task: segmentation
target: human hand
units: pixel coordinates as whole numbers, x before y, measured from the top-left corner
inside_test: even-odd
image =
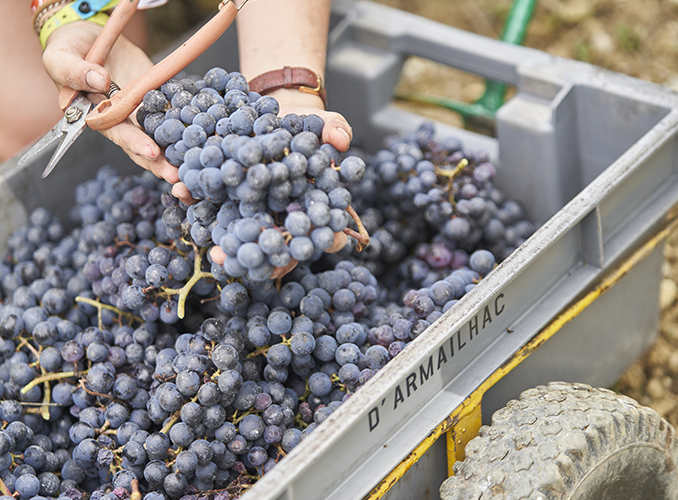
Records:
[[[43,56],[43,63],[47,72],[60,90],[65,86],[88,93],[87,97],[96,105],[106,98],[101,94],[108,90],[112,78],[121,88],[154,65],[144,52],[124,37],[120,36],[103,66],[85,61],[85,56],[101,31],[102,27],[86,21],[78,21],[58,28],[49,36]],[[193,203],[189,191],[179,184],[178,169],[167,162],[161,150],[154,140],[143,131],[133,115],[120,124],[100,132],[122,148],[135,163],[175,185],[173,194],[186,203]]]
[[[322,140],[323,143],[329,143],[341,152],[345,152],[349,147],[353,136],[351,127],[343,116],[339,113],[325,110],[322,99],[317,95],[305,93],[294,89],[279,89],[267,94],[277,99],[280,106],[279,116],[283,117],[291,113],[296,114],[300,116],[314,114],[319,116],[324,120],[325,124],[323,129]]]

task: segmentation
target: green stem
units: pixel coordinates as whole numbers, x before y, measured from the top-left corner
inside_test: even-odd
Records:
[[[253,413],[254,412],[250,409],[242,414],[235,419],[234,419],[232,423],[235,424],[239,423],[243,418]]]
[[[30,390],[37,385],[43,382],[73,377],[86,374],[87,371],[82,372],[70,371],[71,372],[50,373],[40,377],[35,378],[19,391],[23,394],[25,394]]]
[[[179,410],[174,413],[170,419],[164,426],[160,431],[160,433],[162,433],[167,434],[173,425],[179,420],[180,416],[180,410]]]
[[[19,339],[19,344],[16,349],[17,351],[21,349],[21,347],[26,347],[33,353],[36,358],[37,361],[39,362],[40,351],[36,350],[29,342],[30,339],[27,339],[23,337]]]
[[[255,357],[261,354],[266,354],[270,348],[270,346],[265,346],[257,349],[246,356],[246,358],[250,359]]]
[[[43,419],[47,421],[50,417],[49,407],[49,403],[51,398],[51,387],[49,382],[44,382],[44,391],[43,404],[41,408],[41,414]]]
[[[203,256],[207,250],[206,248],[199,249],[193,242],[195,256],[194,267],[194,273],[190,280],[180,289],[161,288],[162,293],[169,296],[174,295],[179,295],[177,314],[180,319],[185,318],[185,306],[188,295],[195,284],[202,278],[213,278],[213,276],[210,272],[202,271],[201,269]]]
[[[435,171],[436,175],[447,177],[453,180],[468,164],[468,160],[465,158],[463,158],[452,171],[436,168]]]
[[[162,433],[167,434],[173,425],[178,421],[180,417],[181,409],[180,409],[175,412],[167,423],[163,427],[160,431]],[[195,402],[199,399],[197,393],[194,397],[189,400],[184,402],[182,405],[191,402]]]
[[[95,300],[79,296],[75,298],[75,302],[81,302],[92,306],[98,309],[99,313],[104,309],[109,310],[118,314],[124,317],[130,321],[136,321],[143,324],[143,319],[132,314],[121,310],[111,305],[105,304]]]

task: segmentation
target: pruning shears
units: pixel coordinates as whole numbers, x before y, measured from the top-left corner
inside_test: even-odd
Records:
[[[24,164],[60,139],[60,143],[43,173],[43,179],[54,169],[58,162],[87,126],[94,130],[106,130],[126,120],[142,101],[144,96],[148,91],[159,87],[186,67],[215,42],[234,20],[238,12],[247,0],[236,6],[233,0],[223,0],[219,6],[219,12],[188,40],[155,66],[138,77],[122,89],[112,82],[110,88],[105,94],[107,98],[95,106],[82,92],[65,87],[60,91],[59,102],[65,116],[19,160],[19,166]],[[124,28],[136,11],[140,0],[121,0],[113,12],[89,51],[85,60],[101,65],[105,62],[113,46]]]

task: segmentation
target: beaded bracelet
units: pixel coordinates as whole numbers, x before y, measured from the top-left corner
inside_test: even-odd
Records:
[[[39,34],[40,42],[44,50],[47,40],[53,31],[59,27],[80,20],[86,20],[102,26],[106,24],[109,16],[102,11],[108,11],[118,4],[120,0],[77,0],[67,4],[46,20],[41,27]]]
[[[46,21],[67,4],[72,2],[75,0],[56,0],[55,2],[44,6],[40,11],[36,10],[34,14],[34,20],[33,24],[35,32],[39,37],[40,32]]]

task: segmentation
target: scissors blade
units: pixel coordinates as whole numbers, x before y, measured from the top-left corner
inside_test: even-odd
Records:
[[[79,123],[77,127],[71,127],[63,138],[42,174],[41,178],[46,178],[54,169],[59,161],[87,126],[83,118]]]
[[[62,139],[60,143],[40,178],[44,178],[49,175],[66,152],[84,130],[87,126],[85,118],[93,106],[91,102],[80,94],[73,102],[66,112],[66,116],[60,124],[62,125]],[[70,118],[74,121],[69,121],[68,116],[78,116],[77,119]],[[74,111],[78,113],[78,115],[69,114]]]
[[[63,119],[42,138],[27,151],[18,161],[18,166],[21,166],[39,154],[44,150],[48,148],[57,141],[63,138],[63,129],[62,122],[66,119]]]

